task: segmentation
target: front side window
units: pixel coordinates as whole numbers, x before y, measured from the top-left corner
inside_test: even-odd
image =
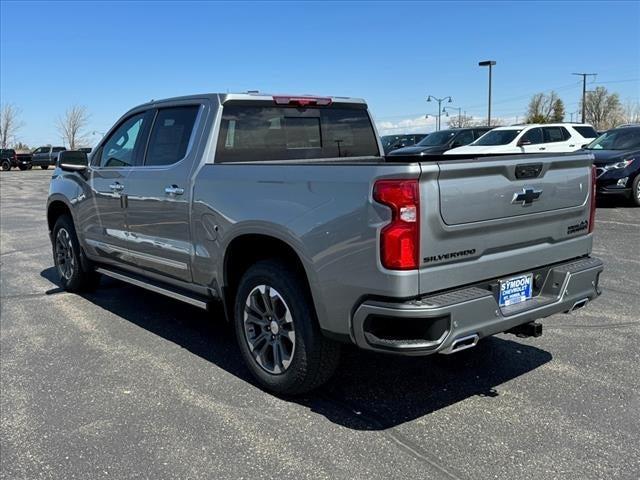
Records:
[[[487,133],[474,142],[473,145],[488,146],[503,145],[507,145],[511,143],[520,133],[523,129],[506,129],[504,130],[493,130]]]
[[[533,128],[526,132],[525,132],[521,139],[522,142],[529,142],[531,145],[543,143],[543,137],[542,132],[540,128]]]
[[[561,127],[544,127],[543,130],[544,143],[561,142],[565,140]]]
[[[101,154],[99,158],[99,167],[124,167],[136,165],[136,159],[139,158],[144,147],[142,139],[142,133],[145,122],[145,113],[139,113],[124,121],[107,140],[103,145]]]
[[[192,134],[199,108],[198,104],[188,106],[167,108],[159,110],[155,119],[150,136],[148,148],[144,165],[146,166],[157,165],[170,165],[176,163],[184,157]]]
[[[277,107],[263,106],[229,105],[224,108],[216,154],[216,162],[237,162],[291,160],[372,156],[378,155],[377,139],[365,109],[353,108]]]

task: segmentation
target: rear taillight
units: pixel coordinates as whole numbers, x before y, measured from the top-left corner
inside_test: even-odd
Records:
[[[380,240],[380,253],[382,265],[387,269],[400,270],[418,269],[419,265],[419,190],[418,179],[395,179],[393,180],[380,180],[375,183],[373,191],[374,200],[391,208],[392,212],[392,219],[390,223],[382,228]]]
[[[597,174],[596,167],[592,165],[591,170],[591,177],[590,200],[590,211],[588,231],[589,233],[593,232],[595,225],[596,198],[596,180]]]

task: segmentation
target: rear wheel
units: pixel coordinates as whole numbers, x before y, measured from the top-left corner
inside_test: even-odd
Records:
[[[638,174],[634,180],[632,184],[632,190],[631,199],[634,205],[638,207],[640,207],[640,174]]]
[[[11,165],[9,161],[7,160],[3,160],[1,166],[3,171],[8,171],[11,169]]]
[[[311,299],[298,275],[285,264],[275,260],[265,260],[257,263],[248,269],[239,282],[235,303],[235,330],[242,355],[251,372],[263,387],[278,393],[297,394],[305,393],[325,383],[335,371],[339,360],[340,346],[321,334]]]
[[[75,292],[92,290],[96,288],[99,282],[99,274],[91,270],[86,270],[83,268],[80,256],[81,252],[79,244],[71,217],[68,215],[61,215],[56,222],[53,231],[53,250],[54,262],[60,277],[61,286],[66,290]]]

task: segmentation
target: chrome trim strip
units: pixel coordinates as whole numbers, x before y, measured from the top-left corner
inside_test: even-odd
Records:
[[[144,282],[140,280],[134,279],[123,274],[117,273],[101,267],[96,268],[96,272],[100,273],[113,278],[166,296],[192,305],[203,309],[207,309],[207,302],[201,301],[185,295],[165,289],[161,287]]]
[[[185,263],[156,256],[148,254],[137,252],[121,247],[91,239],[86,239],[86,242],[94,248],[98,248],[112,252],[119,253],[151,262],[161,265],[183,270],[188,270],[188,265]]]

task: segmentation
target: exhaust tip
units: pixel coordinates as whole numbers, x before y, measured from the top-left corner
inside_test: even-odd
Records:
[[[589,301],[589,298],[584,298],[574,303],[574,305],[565,313],[570,313],[587,305]]]
[[[479,334],[473,334],[455,339],[452,343],[451,346],[441,352],[441,353],[446,354],[450,354],[454,353],[471,348],[476,346],[479,340]]]

